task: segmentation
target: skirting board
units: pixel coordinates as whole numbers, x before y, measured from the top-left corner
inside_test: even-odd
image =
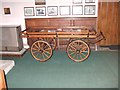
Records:
[[[4,70],[5,74],[5,75],[15,66],[15,62],[12,60],[0,60],[0,69],[3,70]]]
[[[4,51],[0,51],[0,55],[22,55],[26,50],[24,47],[21,51],[17,52],[12,52]]]

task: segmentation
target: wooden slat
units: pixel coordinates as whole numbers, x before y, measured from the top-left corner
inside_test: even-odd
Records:
[[[58,38],[88,38],[88,35],[59,35]],[[89,38],[96,38],[96,35],[90,35]]]
[[[28,38],[55,38],[57,36],[55,35],[28,35],[27,39]]]
[[[28,35],[56,35],[56,32],[27,32]]]

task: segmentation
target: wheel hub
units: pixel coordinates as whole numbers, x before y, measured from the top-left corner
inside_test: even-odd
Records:
[[[43,50],[40,49],[39,52],[41,55],[43,52]]]
[[[80,52],[80,50],[77,50],[76,53],[79,54]]]

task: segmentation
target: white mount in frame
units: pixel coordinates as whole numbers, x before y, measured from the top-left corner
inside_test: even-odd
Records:
[[[63,15],[61,16],[66,15],[70,15],[70,6],[60,6],[60,15]]]

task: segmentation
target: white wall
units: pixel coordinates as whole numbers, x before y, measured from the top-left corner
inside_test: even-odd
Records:
[[[24,17],[25,19],[24,14],[24,7],[27,7],[34,6],[34,4],[30,2],[29,3],[27,2],[3,2],[2,5],[2,23],[0,23],[1,24],[3,25],[6,24],[4,25],[9,24],[13,24],[17,25],[15,24],[20,25],[22,26],[22,30],[26,29],[25,28],[25,24]],[[4,8],[10,8],[11,14],[7,15],[4,14]]]

